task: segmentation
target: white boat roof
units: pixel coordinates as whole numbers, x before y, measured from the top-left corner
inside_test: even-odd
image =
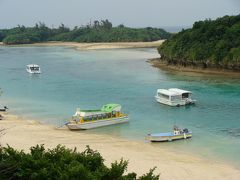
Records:
[[[163,94],[170,96],[179,96],[180,94],[180,93],[172,91],[165,89],[158,89],[157,92]]]
[[[176,88],[170,88],[169,91],[170,91],[182,94],[185,93],[191,93],[191,91],[188,91]]]
[[[29,64],[26,66],[31,67],[39,67],[39,65],[35,64]]]

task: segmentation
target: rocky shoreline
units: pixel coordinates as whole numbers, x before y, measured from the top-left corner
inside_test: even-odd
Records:
[[[151,59],[148,59],[147,62],[151,64],[154,67],[160,68],[160,69],[173,71],[178,72],[183,72],[207,74],[220,75],[226,75],[240,78],[240,67],[230,68],[226,68],[222,66],[218,66],[205,63],[202,62],[198,63],[194,63],[186,61],[171,61],[160,58],[155,58]]]

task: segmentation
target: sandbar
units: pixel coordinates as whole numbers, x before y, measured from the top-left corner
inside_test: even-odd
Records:
[[[99,43],[87,43],[69,42],[53,41],[37,43],[29,44],[13,45],[16,46],[67,46],[76,48],[78,50],[88,50],[107,49],[116,49],[135,48],[153,48],[157,47],[162,44],[165,40],[157,40],[159,41],[145,42],[123,42]],[[0,43],[0,45],[3,45],[3,43]],[[9,46],[13,46],[11,45],[6,45]]]

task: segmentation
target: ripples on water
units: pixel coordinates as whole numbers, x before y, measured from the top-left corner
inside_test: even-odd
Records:
[[[231,136],[234,137],[239,138],[240,136],[240,128],[228,128],[224,129],[219,129],[220,132],[226,133],[226,134]]]

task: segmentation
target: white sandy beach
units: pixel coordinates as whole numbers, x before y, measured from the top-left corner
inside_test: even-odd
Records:
[[[165,40],[158,40],[160,41],[146,42],[122,42],[104,43],[86,43],[68,42],[62,42],[56,41],[40,43],[28,44],[24,44],[24,46],[66,46],[73,47],[79,50],[87,50],[106,49],[112,49],[131,48],[146,48],[157,47],[162,44]],[[0,45],[3,45],[1,42]]]
[[[190,179],[199,180],[222,180],[220,179],[236,180],[240,180],[240,170],[230,165],[216,162],[199,158],[192,155],[184,154],[177,154],[158,147],[154,147],[150,143],[138,142],[122,139],[105,135],[92,134],[87,131],[76,132],[72,132],[67,129],[57,129],[51,126],[41,124],[33,120],[27,120],[13,115],[5,114],[4,113],[5,119],[0,121],[0,129],[5,129],[5,135],[0,138],[2,146],[8,144],[18,149],[28,150],[32,146],[38,144],[45,144],[46,147],[51,148],[59,144],[65,145],[67,147],[72,148],[76,147],[80,151],[85,149],[86,145],[90,145],[91,148],[100,152],[106,161],[107,165],[116,160],[120,160],[122,158],[129,161],[128,172],[135,171],[140,175],[146,173],[150,168],[157,167],[155,173],[161,173],[160,180],[186,180]]]

